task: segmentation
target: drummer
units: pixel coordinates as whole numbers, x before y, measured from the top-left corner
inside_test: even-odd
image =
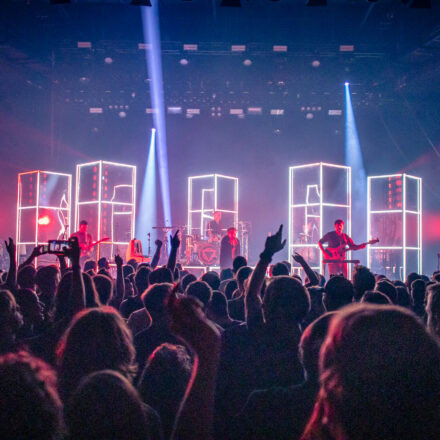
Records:
[[[222,214],[221,211],[215,211],[213,214],[213,220],[212,220],[207,224],[206,231],[206,235],[209,241],[212,242],[212,241],[216,242],[220,240],[222,232],[221,223]]]

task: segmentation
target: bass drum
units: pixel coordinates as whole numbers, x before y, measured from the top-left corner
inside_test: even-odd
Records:
[[[219,260],[219,246],[212,243],[207,243],[205,244],[201,244],[198,248],[198,256],[199,260],[203,265],[210,266],[218,264]]]

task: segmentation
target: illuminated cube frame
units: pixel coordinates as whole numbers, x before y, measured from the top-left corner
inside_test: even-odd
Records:
[[[295,248],[313,247],[319,250],[319,243],[297,243],[294,241],[293,220],[293,208],[298,208],[303,207],[308,218],[307,211],[308,207],[319,206],[319,234],[321,238],[324,234],[323,227],[323,207],[339,207],[347,209],[347,221],[345,227],[348,235],[351,235],[351,167],[320,162],[289,167],[289,245],[288,249],[289,255],[289,262],[293,265],[292,253]],[[338,168],[346,170],[347,176],[347,204],[324,203],[323,170],[324,167],[329,167]],[[319,167],[319,181],[317,185],[309,185],[307,188],[307,194],[310,186],[318,187],[317,191],[319,198],[319,202],[309,203],[295,203],[293,196],[294,174],[296,170],[302,169],[310,167]],[[322,258],[318,258],[320,262],[319,266],[312,267],[313,270],[319,270],[323,275],[323,267]]]
[[[192,234],[194,229],[192,223],[192,214],[200,213],[200,236],[204,237],[204,223],[205,219],[210,219],[214,218],[210,215],[213,210],[233,214],[234,216],[234,227],[238,228],[238,203],[239,199],[238,194],[238,178],[217,174],[207,174],[209,175],[192,176],[188,178],[188,234]],[[226,179],[234,181],[234,210],[227,210],[219,208],[218,199],[218,190],[219,179]],[[197,179],[213,179],[212,186],[202,189],[201,200],[201,209],[193,209],[193,181]],[[214,208],[205,208],[205,192],[214,192]]]
[[[383,250],[402,250],[403,258],[403,279],[407,276],[406,254],[406,250],[417,250],[417,255],[418,273],[422,273],[422,178],[412,176],[404,173],[402,174],[397,174],[370,176],[367,179],[367,238],[370,239],[371,235],[371,214],[402,213],[402,246],[374,246],[374,250],[382,249]],[[402,180],[402,209],[376,210],[371,210],[371,183],[373,179],[382,179],[395,178],[399,176]],[[414,214],[418,216],[417,238],[418,246],[412,247],[406,245],[406,213]],[[406,209],[406,179],[414,179],[417,183],[417,210],[415,211]],[[367,245],[367,266],[371,268],[371,248]]]
[[[98,161],[81,164],[77,164],[76,169],[75,206],[75,230],[78,230],[79,226],[79,207],[82,205],[98,204],[98,234],[95,240],[98,241],[102,239],[101,232],[101,205],[104,203],[112,206],[112,223],[114,215],[119,215],[122,213],[114,212],[115,207],[124,205],[133,208],[125,214],[131,215],[131,238],[135,238],[135,220],[136,198],[136,166],[100,160]],[[132,181],[131,185],[125,184],[119,185],[115,185],[113,192],[113,198],[109,201],[102,201],[102,177],[103,165],[107,165],[131,168],[132,170]],[[98,166],[98,177],[97,200],[79,202],[80,184],[80,178],[81,168],[88,166]],[[130,203],[113,201],[115,194],[115,189],[119,187],[131,187],[132,191],[132,202]],[[113,245],[128,245],[130,241],[118,242],[114,241],[113,232],[113,226],[112,224],[111,233],[111,241],[105,243],[111,244],[112,248],[111,255],[113,255]],[[97,259],[100,259],[100,243],[97,246]]]
[[[22,245],[31,245],[35,247],[38,245],[47,244],[47,242],[39,242],[39,210],[42,208],[56,212],[63,211],[67,214],[68,222],[64,233],[67,238],[70,234],[71,218],[71,199],[72,175],[70,174],[49,171],[35,170],[18,174],[17,199],[16,240],[17,249],[16,256],[17,263],[19,258],[19,250]],[[58,206],[48,206],[40,204],[40,178],[41,174],[63,176],[67,177],[67,200],[65,200],[65,207]],[[21,242],[21,211],[35,208],[35,239],[30,242]],[[22,176],[36,173],[36,204],[31,206],[22,206]],[[35,266],[37,263],[37,259],[35,259]]]

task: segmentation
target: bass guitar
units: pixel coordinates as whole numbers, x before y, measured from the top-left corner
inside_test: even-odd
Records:
[[[325,250],[326,254],[325,263],[336,263],[345,262],[344,258],[346,253],[353,250],[358,250],[353,246],[342,245],[335,247],[327,247]],[[361,244],[362,247],[380,242],[378,237],[367,242]]]
[[[81,256],[88,256],[93,247],[100,243],[108,241],[110,241],[110,237],[105,237],[100,240],[88,244],[82,243],[80,244],[81,252]]]

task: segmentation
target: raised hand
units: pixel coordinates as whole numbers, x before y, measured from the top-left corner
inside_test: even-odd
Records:
[[[301,265],[301,264],[305,262],[305,261],[304,257],[296,252],[292,255],[292,257],[295,261]]]
[[[169,297],[167,303],[167,308],[170,318],[170,328],[173,333],[187,344],[197,355],[206,359],[217,356],[220,348],[220,333],[211,321],[205,315],[202,310],[202,304],[195,297],[176,297],[176,288],[174,288]]]
[[[42,245],[39,245],[37,246],[33,249],[32,254],[33,257],[37,257],[43,254],[42,249]]]
[[[78,242],[78,237],[74,236],[69,239],[70,247],[70,249],[66,249],[64,250],[64,254],[69,257],[72,263],[72,266],[78,265],[78,267],[80,263],[80,259],[81,249]]]
[[[264,253],[267,254],[273,255],[283,249],[286,243],[286,240],[282,241],[282,233],[283,225],[280,225],[280,227],[278,231],[275,235],[269,236],[267,238],[265,244]]]
[[[15,259],[15,255],[16,247],[14,242],[12,238],[10,236],[8,241],[9,242],[5,241],[5,246],[9,256],[11,260],[14,259]]]
[[[178,248],[180,245],[180,239],[178,233],[179,235],[179,230],[177,230],[174,235],[175,236],[170,236],[171,247],[174,248]]]
[[[116,265],[118,266],[122,266],[123,264],[123,260],[119,255],[115,255],[114,260]]]
[[[156,241],[155,239],[155,245],[158,247],[162,247],[162,243],[163,244],[161,240],[157,239]]]

